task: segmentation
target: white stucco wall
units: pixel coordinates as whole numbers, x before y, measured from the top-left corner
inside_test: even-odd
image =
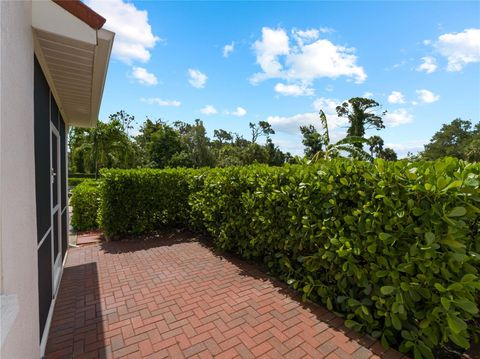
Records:
[[[34,61],[31,24],[31,15],[32,5],[30,1],[0,1],[1,47],[0,64],[0,260],[1,282],[0,295],[16,295],[18,312],[0,350],[0,358],[18,359],[40,358],[39,338],[37,254],[35,193],[34,143],[33,67]]]

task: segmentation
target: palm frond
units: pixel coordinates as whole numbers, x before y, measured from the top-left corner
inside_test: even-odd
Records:
[[[368,140],[362,137],[356,136],[348,136],[335,143],[338,145],[349,144],[364,143],[368,143]]]
[[[319,161],[324,158],[325,154],[323,151],[319,151],[313,155],[311,161],[313,163],[315,163]]]
[[[356,147],[347,145],[337,145],[339,146],[335,146],[337,150],[346,152],[352,155],[352,157],[365,161],[373,161],[373,157],[365,151]]]
[[[323,142],[324,146],[326,146],[330,144],[329,131],[328,126],[328,122],[325,114],[323,110],[320,110],[319,115],[320,119],[323,129]]]

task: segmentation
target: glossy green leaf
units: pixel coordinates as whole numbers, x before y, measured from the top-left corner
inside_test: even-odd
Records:
[[[455,207],[449,212],[447,216],[450,217],[457,217],[464,216],[466,213],[467,212],[465,208],[463,207]]]
[[[448,315],[447,319],[448,325],[450,329],[453,333],[458,334],[467,328],[467,324],[461,319],[456,316],[452,315]]]
[[[384,286],[380,288],[382,295],[388,295],[394,292],[395,288],[396,287],[390,286]]]

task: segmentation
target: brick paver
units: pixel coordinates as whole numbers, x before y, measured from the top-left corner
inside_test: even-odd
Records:
[[[370,337],[360,337],[343,326],[340,319],[322,307],[301,302],[286,286],[269,278],[255,267],[237,259],[218,255],[206,245],[187,234],[167,234],[153,240],[123,241],[70,249],[57,300],[46,351],[46,358],[276,358],[401,358],[400,353],[384,349]]]

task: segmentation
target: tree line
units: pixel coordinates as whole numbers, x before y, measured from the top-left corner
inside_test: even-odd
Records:
[[[120,111],[109,116],[108,122],[99,122],[95,128],[71,128],[69,134],[69,171],[77,173],[92,173],[97,174],[101,168],[131,168],[148,167],[155,168],[178,167],[190,167],[194,168],[236,165],[240,166],[255,163],[262,163],[274,166],[279,166],[294,159],[290,153],[281,151],[274,143],[271,137],[275,132],[267,121],[249,124],[251,136],[248,140],[241,135],[221,129],[214,131],[213,140],[207,136],[205,127],[202,121],[198,119],[192,124],[180,121],[169,124],[159,119],[153,120],[147,118],[136,135],[130,135],[135,118],[124,111]],[[264,144],[258,143],[261,138],[266,139]]]
[[[457,118],[450,123],[442,125],[441,129],[435,133],[429,143],[425,145],[425,149],[417,156],[413,156],[413,158],[420,158],[429,160],[433,160],[447,156],[454,157],[472,162],[480,162],[480,122],[474,124],[470,121]]]
[[[288,152],[283,152],[274,144],[272,136],[276,133],[268,122],[249,123],[250,134],[249,139],[223,129],[214,130],[213,140],[208,137],[203,122],[198,119],[192,124],[180,121],[169,124],[160,119],[154,120],[147,118],[135,135],[131,134],[135,118],[122,110],[109,116],[108,122],[98,121],[96,128],[70,128],[69,133],[69,171],[77,173],[92,173],[97,175],[101,168],[129,168],[150,167],[155,168],[178,167],[222,167],[235,165],[239,166],[260,163],[276,166],[310,160],[328,159],[339,156],[346,156],[364,161],[379,158],[392,161],[397,160],[397,155],[392,148],[385,147],[384,140],[378,135],[366,137],[366,132],[370,130],[380,131],[385,128],[383,117],[386,112],[380,112],[381,106],[374,99],[354,97],[336,107],[337,116],[348,119],[346,137],[336,142],[331,141],[328,126],[328,120],[324,112],[320,111],[318,124],[299,127],[304,147],[304,157],[293,156]],[[473,125],[471,121],[456,119],[449,124],[445,124],[432,138],[423,151],[415,155],[409,154],[409,160],[425,159],[432,160],[447,156],[451,156],[471,161],[480,161],[480,123]]]

